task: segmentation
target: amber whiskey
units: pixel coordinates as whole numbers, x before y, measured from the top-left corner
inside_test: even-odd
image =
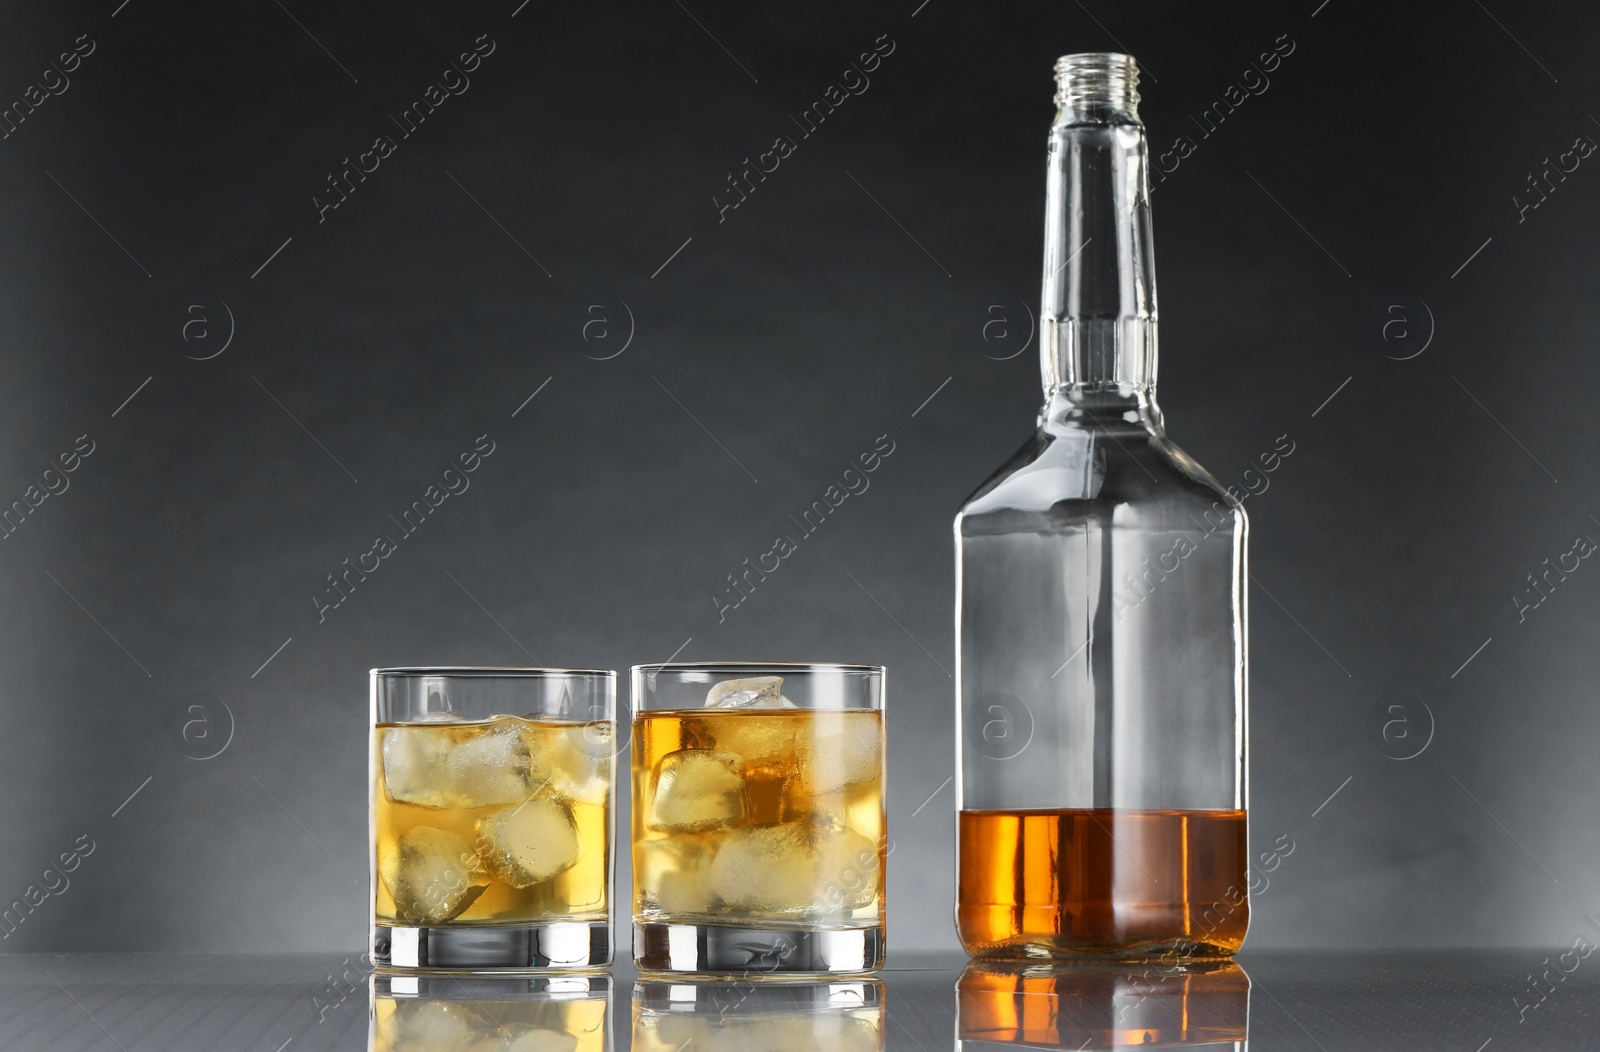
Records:
[[[708,708],[688,711],[658,710],[638,713],[634,724],[633,797],[635,918],[640,921],[759,924],[769,927],[874,926],[880,924],[883,858],[882,715],[876,711],[825,711],[794,708],[758,710]]]
[[[1131,810],[1107,808],[1058,810],[964,810],[959,815],[958,931],[968,951],[983,957],[1048,958],[1092,954],[1127,958],[1170,957],[1187,959],[1226,958],[1243,942],[1248,920],[1246,814],[1241,810]]]
[[[379,924],[409,926],[532,924],[558,920],[605,919],[608,913],[611,723],[535,719],[506,715],[475,721],[452,719],[376,726],[373,736],[373,817],[375,864],[374,915]]]

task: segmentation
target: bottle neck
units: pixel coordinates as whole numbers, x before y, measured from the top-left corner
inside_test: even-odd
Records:
[[[1130,56],[1106,54],[1064,56],[1057,65],[1059,111],[1050,132],[1043,286],[1040,329],[1042,378],[1047,399],[1060,396],[1153,403],[1157,360],[1157,318],[1145,132],[1137,113],[1137,70]]]

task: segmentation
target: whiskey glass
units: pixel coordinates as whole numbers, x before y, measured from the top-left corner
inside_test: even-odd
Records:
[[[632,819],[635,960],[642,971],[718,973],[847,973],[875,970],[884,959],[884,669],[878,666],[821,664],[679,663],[633,666]]]
[[[600,967],[611,962],[616,673],[608,670],[438,667],[371,670],[370,832],[373,915],[371,939],[373,963],[380,968],[486,970]]]

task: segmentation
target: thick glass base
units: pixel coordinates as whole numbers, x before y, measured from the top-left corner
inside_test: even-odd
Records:
[[[422,927],[372,926],[372,962],[378,968],[481,972],[598,968],[612,964],[612,943],[609,923],[602,920],[555,922],[533,925],[497,926]]]
[[[968,956],[978,961],[1046,962],[1091,964],[1111,962],[1144,963],[1168,966],[1226,961],[1238,951],[1239,941],[1198,940],[1186,936],[1126,942],[1084,940],[1068,935],[1040,933],[1021,933],[1001,942],[985,943],[964,942],[963,947]],[[958,927],[964,931],[977,925],[965,923],[974,911],[963,907],[958,914]]]
[[[882,928],[801,930],[795,929],[771,929],[695,923],[634,922],[634,957],[639,970],[651,972],[719,974],[740,976],[859,973],[876,970],[884,964],[884,940]]]

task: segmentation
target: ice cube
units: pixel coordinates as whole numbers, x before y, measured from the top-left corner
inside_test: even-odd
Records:
[[[705,707],[749,709],[795,708],[794,703],[781,695],[782,677],[750,677],[720,681],[713,685],[707,696]]]
[[[814,1036],[814,1047],[825,1047],[835,1052],[876,1052],[884,1047],[880,1013],[844,1014],[827,1013],[820,1021],[822,1025],[816,1028]]]
[[[882,769],[882,723],[876,711],[859,710],[855,711],[817,711],[810,734],[802,734],[796,744],[802,777],[812,792],[827,793],[878,779]]]
[[[486,727],[446,725],[437,727],[408,725],[384,728],[381,752],[386,795],[390,800],[436,808],[487,806],[518,802],[530,793],[528,749],[513,725],[495,723]]]
[[[806,823],[794,822],[734,830],[721,841],[707,870],[706,885],[712,896],[731,909],[783,913],[802,912],[809,909],[815,896],[813,877],[814,859]]]
[[[568,800],[603,806],[610,794],[612,757],[614,753],[612,724],[605,722],[556,722],[537,716],[516,718],[529,756],[528,777],[533,793],[552,792]]]
[[[609,796],[613,750],[613,729],[610,723],[594,722],[572,726],[554,736],[550,751],[553,788],[561,795],[571,800],[602,806]]]
[[[652,1011],[635,1005],[632,1048],[656,1050],[661,1049],[685,1052],[696,1052],[712,1031],[712,1021],[717,1017],[693,1011]],[[755,1052],[747,1048],[744,1052]]]
[[[501,1026],[494,1033],[485,1036],[470,1046],[467,1052],[574,1052],[578,1046],[577,1036],[567,1032],[521,1023],[512,1022]]]
[[[442,808],[447,806],[442,773],[444,766],[443,757],[449,743],[446,733],[437,730],[412,726],[386,727],[382,733],[381,751],[383,776],[386,796],[392,801]]]
[[[498,879],[514,888],[527,888],[570,868],[581,858],[582,846],[572,814],[565,805],[551,798],[533,797],[514,807],[493,813],[477,821],[478,853],[489,871]]]
[[[814,1049],[826,1049],[830,1052],[875,1052],[882,1047],[878,1030],[870,1021],[829,1011],[791,1011],[748,1015],[730,1014],[722,1018],[718,1026],[706,1026],[696,1042],[683,1052],[809,1052]],[[706,1017],[708,1023],[715,1017]]]
[[[526,799],[533,788],[530,778],[530,756],[525,742],[514,722],[492,724],[458,741],[448,751],[446,759],[455,807],[474,807],[513,803]]]
[[[398,1052],[453,1052],[464,1047],[476,1047],[475,1040],[481,1038],[486,1028],[492,1032],[493,1024],[470,1006],[459,1002],[425,999],[395,999],[393,1003],[393,1015],[378,1024],[378,1036],[383,1046]]]
[[[709,750],[682,750],[664,755],[657,769],[649,819],[652,828],[673,831],[704,831],[736,824],[746,816],[745,784],[740,757],[731,753]]]
[[[878,856],[874,843],[854,831],[798,822],[736,830],[722,840],[707,870],[706,885],[712,896],[729,908],[772,913],[821,913],[853,910],[871,902],[878,891]]]
[[[819,831],[815,841],[815,878],[818,890],[817,906],[820,911],[852,911],[870,904],[877,897],[882,855],[872,840],[849,828],[825,827]]]
[[[436,827],[423,825],[414,827],[399,837],[394,853],[382,855],[379,860],[380,878],[394,900],[397,917],[410,924],[431,925],[450,920],[468,908],[487,887],[488,882],[480,867],[471,843],[464,836]]]
[[[709,901],[702,885],[707,851],[692,838],[675,837],[668,839],[639,841],[635,848],[635,879],[642,905],[648,909],[658,909],[670,914],[704,914],[709,912]]]

